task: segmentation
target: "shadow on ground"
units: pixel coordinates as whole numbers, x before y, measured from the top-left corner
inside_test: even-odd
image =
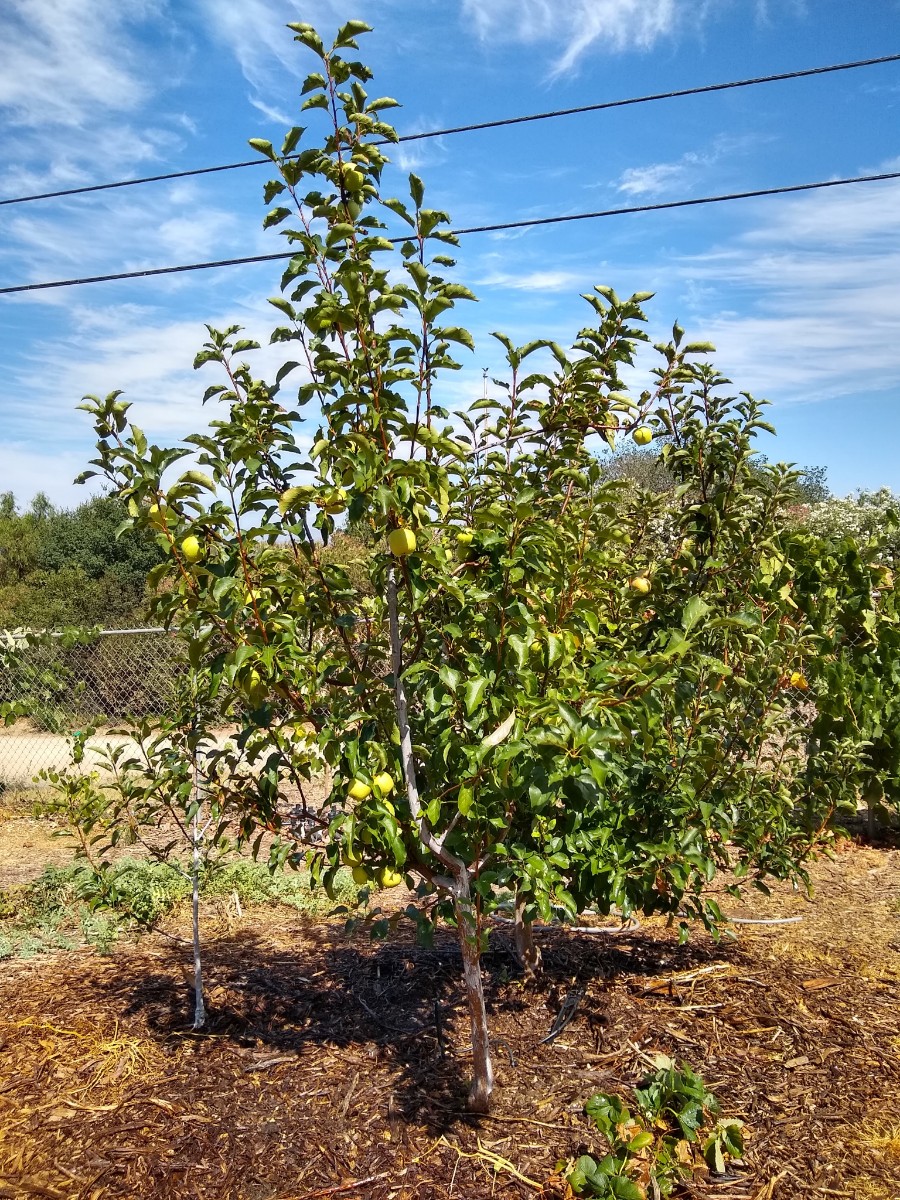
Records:
[[[231,1046],[248,1058],[246,1070],[264,1070],[269,1059],[314,1060],[317,1048],[327,1047],[355,1061],[361,1053],[373,1062],[389,1062],[396,1074],[390,1109],[398,1120],[425,1120],[438,1135],[463,1116],[467,1087],[468,1012],[461,980],[460,952],[451,934],[439,935],[433,947],[348,941],[335,928],[318,927],[315,944],[273,951],[271,942],[247,929],[218,939],[204,952],[209,1023],[203,1033],[192,1035],[187,1024],[193,1001],[188,970],[149,970],[141,958],[122,961],[121,970],[94,983],[105,993],[103,1007],[140,1020],[161,1046],[183,1044],[185,1036]],[[608,995],[622,975],[652,979],[728,960],[731,948],[704,939],[681,946],[660,934],[580,935],[552,929],[542,936],[544,973],[536,985],[524,986],[509,937],[495,932],[482,962],[496,1064],[508,1074],[534,1058],[568,995],[580,995],[575,1020],[587,1024],[595,1050],[602,1051]]]

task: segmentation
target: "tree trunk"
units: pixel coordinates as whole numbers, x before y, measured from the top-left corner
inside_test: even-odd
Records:
[[[879,830],[878,807],[883,799],[883,788],[878,780],[873,779],[868,785],[863,796],[867,807],[867,833],[869,841],[873,842],[876,838]]]
[[[525,918],[526,897],[517,889],[515,899],[514,922],[515,947],[517,956],[527,981],[533,981],[542,971],[541,951],[534,941],[533,923]]]
[[[202,851],[201,846],[204,834],[200,824],[205,796],[205,789],[202,781],[199,744],[194,749],[193,772],[193,798],[195,810],[191,824],[192,842],[192,932],[195,1000],[193,1030],[199,1030],[205,1026],[206,1015],[203,992],[203,973],[200,934],[199,901],[199,883],[202,860]],[[194,719],[199,723],[199,711]]]
[[[195,1002],[193,1029],[198,1030],[204,1027],[206,1020],[206,1014],[203,993],[203,974],[200,937],[199,910],[199,878],[201,862],[200,840],[202,835],[199,826],[199,809],[195,814],[192,822],[193,846],[192,871],[192,923]]]
[[[473,1074],[467,1105],[471,1112],[488,1113],[493,1086],[493,1073],[480,961],[481,954],[480,935],[476,910],[471,897],[468,872],[463,867],[454,901],[463,966],[463,974],[469,1008],[473,1059]]]
[[[473,1077],[467,1104],[470,1110],[479,1113],[488,1112],[493,1083],[489,1036],[480,965],[481,949],[478,915],[472,899],[469,870],[462,860],[448,851],[442,840],[434,836],[422,808],[419,796],[403,675],[402,647],[399,623],[394,567],[390,566],[387,573],[387,594],[396,710],[403,768],[410,810],[424,847],[432,853],[448,871],[440,884],[453,898],[463,965],[463,974],[470,1015],[473,1062]]]

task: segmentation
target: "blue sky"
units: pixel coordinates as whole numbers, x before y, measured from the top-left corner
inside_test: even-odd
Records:
[[[361,16],[376,30],[362,40],[362,56],[377,73],[370,92],[402,101],[393,123],[407,133],[900,51],[900,0],[439,0],[88,0],[7,0],[0,9],[5,65],[0,80],[0,198],[249,158],[248,137],[279,137],[297,119],[300,81],[315,64],[284,27],[289,20],[311,20],[329,37],[343,19]],[[502,328],[518,341],[547,335],[568,344],[588,314],[579,294],[602,282],[621,292],[652,289],[651,332],[662,337],[677,317],[693,337],[717,344],[716,360],[740,388],[770,399],[778,436],[759,447],[773,459],[825,465],[835,492],[900,482],[900,180],[813,193],[464,239],[458,275],[480,298],[458,314],[474,332],[478,349],[449,390],[451,404],[481,394],[481,367],[497,365],[488,331]],[[410,168],[424,177],[430,204],[447,209],[459,227],[900,169],[900,63],[816,78],[409,144],[397,150],[384,189],[400,194]],[[66,505],[86,495],[70,482],[92,453],[90,422],[74,408],[84,393],[124,388],[136,419],[155,440],[170,441],[207,423],[199,399],[209,380],[190,370],[205,324],[240,323],[263,341],[276,321],[265,297],[277,294],[279,266],[271,264],[1,298],[0,486],[26,501],[39,489]],[[7,285],[275,251],[278,235],[261,230],[265,167],[0,209],[0,283]],[[279,361],[275,348],[260,353],[258,370]]]

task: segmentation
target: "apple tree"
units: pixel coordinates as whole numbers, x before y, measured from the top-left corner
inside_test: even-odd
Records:
[[[256,758],[241,801],[244,832],[279,826],[279,789],[286,768],[298,789],[325,763],[332,774],[332,812],[308,811],[327,837],[309,856],[326,887],[344,862],[360,883],[410,884],[424,921],[447,915],[458,931],[472,1030],[472,1109],[486,1110],[494,1082],[480,966],[487,916],[513,892],[521,954],[534,967],[530,922],[557,909],[688,912],[714,924],[718,912],[701,893],[719,865],[789,875],[808,844],[809,821],[796,810],[790,747],[773,749],[786,724],[781,682],[809,636],[765,558],[778,555],[777,517],[790,472],[746,469],[761,410],[749,397],[722,397],[725,384],[676,326],[648,389],[629,391],[649,293],[622,299],[606,287],[585,296],[590,318],[569,349],[543,339],[520,346],[496,333],[507,365],[491,394],[452,414],[441,399],[445,380],[474,341],[452,313],[473,294],[452,279],[454,238],[445,213],[426,207],[422,181],[412,174],[404,200],[381,194],[386,145],[398,136],[382,115],[395,101],[367,96],[368,68],[348,55],[367,26],[351,20],[328,48],[306,23],[289,27],[318,62],[304,84],[304,108],[326,125],[318,145],[300,126],[289,131],[280,150],[259,139],[251,144],[273,164],[265,226],[279,227],[293,253],[273,306],[283,318],[271,338],[288,356],[272,381],[255,378],[245,357],[258,347],[236,328],[212,330],[194,365],[215,364],[221,375],[204,393],[220,410],[207,429],[175,447],[150,446],[119,394],[85,400],[98,434],[97,468],[129,502],[129,524],[151,530],[167,558],[155,574],[158,616],[181,629],[195,664],[212,662],[212,689],[246,696],[244,740]],[[602,470],[598,450],[632,434],[639,445],[660,436],[678,500],[638,496]],[[326,552],[342,522],[367,530],[370,548],[352,567]],[[173,468],[189,454],[197,462],[173,479]]]

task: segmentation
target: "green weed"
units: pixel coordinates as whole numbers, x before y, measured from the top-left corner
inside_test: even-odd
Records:
[[[152,929],[191,897],[191,881],[180,865],[128,858],[97,870],[80,861],[61,868],[47,867],[39,877],[24,888],[0,892],[0,959],[33,957],[41,953],[75,948],[79,944],[89,944],[101,953],[108,953],[123,932],[130,928]],[[237,896],[242,906],[284,905],[311,917],[327,916],[337,904],[355,903],[357,890],[348,872],[340,872],[331,896],[312,886],[307,872],[273,872],[263,863],[241,860],[206,868],[201,877],[200,895],[207,901]]]
[[[566,1178],[573,1193],[590,1197],[614,1197],[618,1200],[645,1200],[650,1195],[666,1197],[705,1163],[710,1170],[723,1174],[727,1160],[740,1158],[743,1151],[742,1122],[719,1118],[719,1102],[707,1089],[702,1078],[684,1063],[679,1067],[662,1055],[657,1069],[634,1089],[636,1108],[634,1115],[618,1096],[600,1092],[587,1102],[585,1111],[609,1145],[611,1153],[599,1160],[585,1154],[568,1167]]]

